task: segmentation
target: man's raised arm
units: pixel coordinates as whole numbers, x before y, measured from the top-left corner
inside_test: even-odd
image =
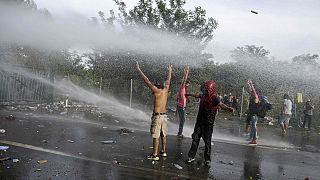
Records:
[[[181,84],[182,85],[186,84],[189,72],[189,66],[187,66],[184,70],[184,74]]]
[[[168,69],[168,74],[167,79],[165,83],[165,88],[169,89],[171,78],[172,70],[172,66],[173,65],[169,64]]]
[[[154,91],[156,88],[151,82],[147,76],[143,73],[139,66],[138,62],[136,62],[136,67],[139,72],[141,75],[144,81],[151,90]]]
[[[248,80],[248,84],[251,92],[250,92],[253,97],[254,95],[255,99],[255,103],[258,103],[259,102],[259,98],[257,94],[254,86],[252,81],[250,80]]]

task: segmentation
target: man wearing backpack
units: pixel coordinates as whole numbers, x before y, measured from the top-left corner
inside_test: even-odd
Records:
[[[281,113],[279,120],[279,122],[283,135],[286,135],[287,129],[289,125],[289,123],[292,113],[292,102],[289,98],[289,96],[288,94],[284,94],[283,99],[284,97],[284,101]]]

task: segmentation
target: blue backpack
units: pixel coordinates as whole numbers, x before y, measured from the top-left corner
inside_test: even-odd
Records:
[[[272,104],[270,104],[267,97],[266,96],[262,96],[260,99],[260,102],[257,108],[257,116],[261,118],[264,118],[266,115],[267,111],[271,110],[272,108]]]

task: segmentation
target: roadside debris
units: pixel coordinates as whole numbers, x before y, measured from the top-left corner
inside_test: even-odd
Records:
[[[46,127],[43,125],[36,125],[40,128]]]
[[[116,141],[114,140],[104,140],[106,141],[101,141],[102,144],[109,144],[116,143]]]
[[[13,164],[14,163],[18,163],[19,161],[19,159],[12,159]]]
[[[15,120],[16,118],[12,115],[10,115],[5,118],[8,120]]]
[[[115,164],[120,164],[118,165],[122,164],[118,161],[114,160],[115,161],[111,161]]]
[[[232,161],[231,161],[227,164],[232,165],[235,163]]]
[[[0,129],[0,134],[5,134],[6,130],[4,129]]]
[[[42,143],[47,143],[49,141],[46,140],[42,140]]]
[[[123,128],[119,130],[119,133],[122,135],[129,135],[127,134],[132,133],[135,131],[131,130],[130,130],[126,128]]]
[[[4,151],[10,148],[8,147],[10,146],[0,146],[0,150],[4,150]]]
[[[220,159],[219,163],[223,164],[227,164],[221,160]]]
[[[275,124],[270,121],[268,124],[268,125],[272,125],[271,126]]]
[[[67,140],[67,142],[71,143],[75,143],[74,142],[73,140]]]
[[[34,171],[34,172],[41,171],[41,169],[37,169],[35,170]]]
[[[46,160],[41,160],[37,161],[39,164],[43,164],[49,162]]]
[[[183,169],[179,164],[174,164],[175,167],[180,170]]]
[[[5,158],[0,158],[0,160],[1,162],[6,161],[11,159],[11,157],[3,157]]]

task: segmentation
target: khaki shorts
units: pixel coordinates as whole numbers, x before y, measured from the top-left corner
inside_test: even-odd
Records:
[[[287,114],[282,114],[284,115],[281,115],[278,122],[280,123],[278,124],[284,124],[282,123],[286,124],[289,124],[290,118],[291,120],[291,115]]]
[[[150,133],[151,131],[152,138],[159,138],[160,136],[161,131],[164,137],[165,137],[167,133],[167,115],[154,115],[156,116],[152,116],[151,120],[151,124]]]

